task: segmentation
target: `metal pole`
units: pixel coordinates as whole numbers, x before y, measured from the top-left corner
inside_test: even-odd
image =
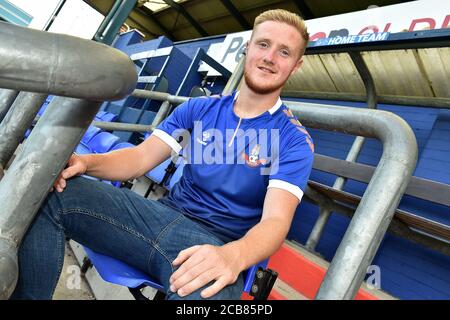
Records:
[[[106,28],[113,18],[121,4],[122,4],[123,0],[116,0],[111,8],[105,18],[100,25],[95,35],[94,36],[94,40],[98,41],[103,43],[103,34]]]
[[[222,93],[224,95],[229,95],[236,90],[237,90],[242,79],[244,74],[245,62],[245,54],[243,54],[240,59],[233,73],[229,79]]]
[[[170,102],[166,101],[164,101],[160,107],[155,117],[152,122],[152,126],[156,128],[168,115],[169,112],[171,108],[171,106]]]
[[[167,101],[172,104],[177,105],[181,104],[186,101],[190,99],[189,97],[177,96],[166,93],[137,89],[132,92],[131,96],[133,97],[147,99],[151,99],[161,101]]]
[[[108,100],[118,100],[131,93],[135,86],[137,79],[135,67],[131,60],[125,53],[100,43],[71,36],[51,33],[19,27],[6,23],[0,22],[0,87],[14,90],[44,93],[49,93],[60,96],[69,96],[77,98],[97,101]]]
[[[7,299],[14,289],[17,279],[17,252],[23,236],[37,211],[47,195],[49,190],[68,159],[100,107],[101,103],[69,98],[56,97],[50,104],[42,117],[25,143],[22,151],[15,160],[0,183],[0,202],[2,206],[2,213],[0,217],[1,232],[0,237],[0,251],[1,257],[0,262],[0,299]]]
[[[29,93],[27,92],[21,92],[16,99],[0,126],[0,176],[3,176],[2,172],[8,162],[13,155],[18,146],[23,139],[25,132],[31,125],[36,114],[44,102],[48,94]]]
[[[116,37],[120,28],[126,20],[136,4],[137,0],[116,0],[116,1],[108,15],[102,23],[94,37],[96,41],[111,45]]]
[[[363,281],[367,268],[372,260],[391,221],[394,213],[407,186],[414,170],[417,160],[417,144],[413,131],[403,119],[389,112],[384,111],[292,102],[285,101],[286,105],[297,115],[302,118],[302,123],[308,127],[341,132],[369,137],[378,138],[383,144],[383,153],[379,163],[344,236],[317,294],[316,299],[352,299]]]
[[[368,68],[359,52],[350,52],[349,54],[363,81],[365,85],[367,101],[367,109],[376,109],[377,105],[375,84]],[[331,215],[332,210],[325,208],[321,208],[320,211],[319,216],[315,224],[305,245],[306,249],[313,252],[315,249],[322,235],[326,225]],[[362,149],[365,139],[365,137],[357,136],[346,158],[346,161],[355,162],[357,159]],[[345,184],[347,179],[342,177],[338,177],[332,187],[338,190],[343,190]]]
[[[19,92],[15,90],[4,89],[0,89],[0,122],[3,120],[17,96]]]
[[[55,9],[42,30],[47,31],[48,31],[54,22],[57,16],[62,9],[65,4],[67,0],[60,0],[57,5]]]
[[[8,114],[8,120],[3,121],[0,126],[0,180],[3,175],[3,170],[21,141],[26,130],[32,123],[34,117],[45,99],[47,95],[32,93],[20,93],[18,96],[16,91],[4,89],[0,92],[0,106],[4,106],[7,112],[15,94],[17,98],[11,108],[16,110],[11,114],[11,109]],[[124,15],[124,2],[121,0],[117,0],[110,12],[101,25],[96,33],[101,35],[109,24],[121,24],[127,18]],[[108,27],[109,29],[106,33],[105,37],[97,40],[103,43],[111,38],[109,34],[112,29]],[[55,15],[61,8],[66,1],[61,1],[55,11]],[[2,101],[2,92],[4,91],[9,100],[5,102]],[[0,122],[4,119],[4,114],[0,110]],[[127,1],[127,7],[133,7],[132,1]],[[116,17],[118,9],[121,20]]]
[[[151,125],[133,124],[128,123],[106,122],[99,121],[95,121],[91,123],[93,126],[109,131],[117,131],[138,132],[150,132],[154,130],[155,126]]]
[[[0,213],[0,299],[8,298],[14,289],[17,279],[17,250],[23,236],[51,186],[95,116],[103,100],[121,99],[130,93],[135,87],[137,80],[137,74],[133,63],[127,55],[113,48],[91,41],[69,36],[49,33],[19,27],[0,22],[0,87],[11,89],[88,99],[92,101],[58,97],[53,100],[27,140],[22,151],[11,165],[5,176],[0,182],[0,202],[2,206]]]
[[[439,252],[450,257],[450,246],[445,242],[430,236],[424,235],[420,233],[412,231],[405,223],[394,218],[386,231],[392,234],[409,240],[415,243],[422,245]],[[316,204],[321,204],[321,209],[330,210],[341,214],[351,219],[355,211],[355,209],[349,207],[341,204],[315,190],[307,185],[305,192],[306,200]]]

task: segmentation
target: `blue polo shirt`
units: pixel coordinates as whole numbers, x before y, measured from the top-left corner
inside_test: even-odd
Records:
[[[301,200],[312,168],[314,147],[311,137],[305,129],[292,113],[280,100],[269,110],[255,118],[241,119],[234,113],[233,106],[238,93],[232,95],[196,98],[192,99],[177,107],[170,116],[159,125],[152,134],[163,140],[178,154],[181,150],[185,161],[183,175],[170,192],[168,198],[193,219],[199,222],[226,242],[240,238],[252,227],[260,221],[267,188],[280,188],[288,191]]]

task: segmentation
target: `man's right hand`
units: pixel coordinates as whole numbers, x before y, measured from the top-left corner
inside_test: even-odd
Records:
[[[72,177],[84,174],[87,170],[87,165],[84,159],[77,154],[73,154],[70,158],[65,169],[63,170],[55,181],[53,186],[58,192],[62,192],[66,186],[66,180]]]

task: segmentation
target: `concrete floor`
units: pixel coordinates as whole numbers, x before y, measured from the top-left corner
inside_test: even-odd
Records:
[[[89,286],[84,277],[80,275],[80,267],[78,263],[70,246],[66,244],[66,251],[63,269],[56,289],[53,298],[55,300],[96,300]]]

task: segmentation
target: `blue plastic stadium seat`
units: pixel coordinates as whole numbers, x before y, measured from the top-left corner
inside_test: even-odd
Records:
[[[89,258],[104,281],[132,288],[136,288],[142,285],[150,286],[158,290],[163,291],[164,289],[160,284],[153,280],[146,274],[139,270],[119,260],[95,252],[84,246],[84,248]]]
[[[37,116],[42,116],[50,102],[51,102],[54,96],[50,95],[46,98],[46,99],[44,103],[42,105],[37,114]]]
[[[113,122],[117,120],[118,116],[118,115],[115,114],[110,112],[104,111],[100,111],[96,114],[95,119],[96,121]]]
[[[146,176],[156,183],[159,184],[162,182],[166,174],[166,170],[171,162],[171,158],[169,158],[163,162],[159,165],[148,172],[144,175]],[[144,140],[148,139],[150,137],[151,133],[152,132],[146,132],[144,135]]]
[[[101,132],[96,135],[89,141],[88,145],[93,152],[98,153],[105,153],[111,150],[111,148],[119,142],[119,137],[116,136],[108,132]]]
[[[111,283],[121,285],[130,288],[137,288],[143,286],[150,286],[160,291],[164,292],[164,287],[145,273],[117,259],[104,255],[95,252],[86,247],[84,247],[88,257],[102,278],[104,280]],[[266,268],[268,263],[268,258],[260,263],[253,266],[245,272],[244,288],[243,291],[248,293],[251,291],[254,278],[259,267]]]
[[[122,142],[113,146],[109,151],[112,151],[121,149],[126,148],[132,147],[136,146],[128,142]],[[119,188],[122,186],[122,182],[120,181],[111,181],[108,183],[110,183],[114,186],[118,188]],[[107,182],[107,181],[104,180],[104,182]]]
[[[26,139],[27,137],[28,139],[28,137],[31,133],[31,129],[27,129],[27,130],[24,135]]]
[[[39,110],[37,114],[37,116],[42,116],[46,109],[48,105],[49,104],[43,104]]]
[[[170,191],[172,189],[174,185],[178,182],[182,175],[184,167],[184,161],[181,160],[181,158],[179,158],[178,165],[174,173],[170,179],[167,187]]]
[[[102,131],[102,130],[94,126],[89,126],[87,130],[83,136],[81,140],[83,143],[88,144],[93,137]]]
[[[169,165],[171,161],[171,158],[169,158],[163,162],[159,165],[148,172],[144,175],[146,176],[156,183],[159,184],[161,183],[163,179],[166,174],[166,170]]]
[[[77,154],[89,154],[93,153],[91,149],[86,145],[82,142],[80,142],[76,148],[75,151]]]
[[[127,142],[121,142],[117,144],[112,147],[110,151],[122,149],[124,148],[135,147],[135,145],[131,143]]]
[[[47,97],[45,101],[40,108],[37,114],[37,116],[41,117],[45,111],[49,103],[50,103],[54,96],[51,95]],[[34,127],[32,124],[31,128],[26,131],[24,135],[25,138],[28,138],[31,133],[31,129]]]

